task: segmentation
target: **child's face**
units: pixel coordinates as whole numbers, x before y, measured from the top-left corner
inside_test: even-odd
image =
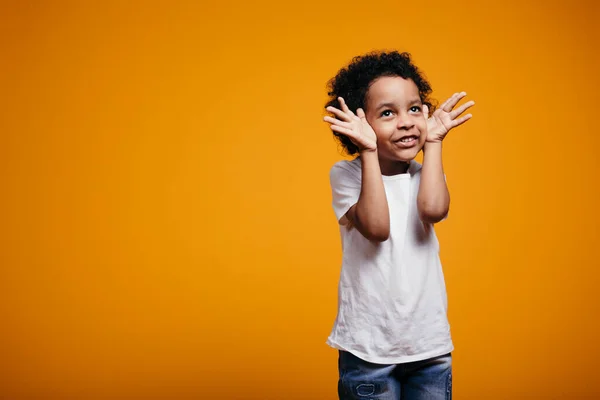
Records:
[[[380,161],[401,161],[406,162],[414,159],[425,143],[427,136],[427,124],[423,112],[423,107],[416,84],[412,81],[396,76],[385,76],[377,79],[372,83],[367,93],[366,110],[366,117],[377,137],[377,145]]]

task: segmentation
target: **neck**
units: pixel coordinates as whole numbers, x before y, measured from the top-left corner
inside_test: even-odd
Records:
[[[409,161],[397,161],[381,160],[380,158],[379,162],[382,175],[390,176],[407,173],[410,163]]]

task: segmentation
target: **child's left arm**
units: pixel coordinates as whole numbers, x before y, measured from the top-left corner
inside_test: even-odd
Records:
[[[475,103],[472,100],[453,110],[456,105],[467,93],[456,93],[442,104],[429,119],[427,106],[423,106],[428,129],[427,140],[423,149],[424,155],[419,190],[417,197],[417,206],[421,220],[427,223],[436,223],[442,220],[448,214],[450,198],[444,174],[442,160],[442,141],[451,129],[462,124],[471,118],[470,114],[457,118]]]

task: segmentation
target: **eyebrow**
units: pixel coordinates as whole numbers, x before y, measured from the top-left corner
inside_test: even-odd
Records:
[[[393,108],[396,104],[391,102],[387,102],[378,105],[375,110],[379,110],[382,108],[386,107]],[[417,98],[412,100],[408,103],[411,106],[417,104],[422,104],[422,103],[421,99]]]

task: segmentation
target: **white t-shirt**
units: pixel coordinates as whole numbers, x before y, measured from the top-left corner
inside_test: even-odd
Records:
[[[413,159],[407,173],[391,176],[383,176],[390,217],[390,236],[388,240],[380,243],[368,241],[356,228],[350,229],[344,225],[340,225],[343,254],[338,296],[338,313],[327,344],[334,348],[347,351],[368,362],[384,364],[395,364],[422,360],[451,352],[453,348],[447,316],[447,298],[444,278],[439,255],[439,244],[432,225],[423,223],[418,216],[416,200],[419,186],[421,165]],[[340,161],[333,166],[330,173],[334,211],[338,222],[358,200],[361,187],[361,160],[357,158],[351,161]]]

